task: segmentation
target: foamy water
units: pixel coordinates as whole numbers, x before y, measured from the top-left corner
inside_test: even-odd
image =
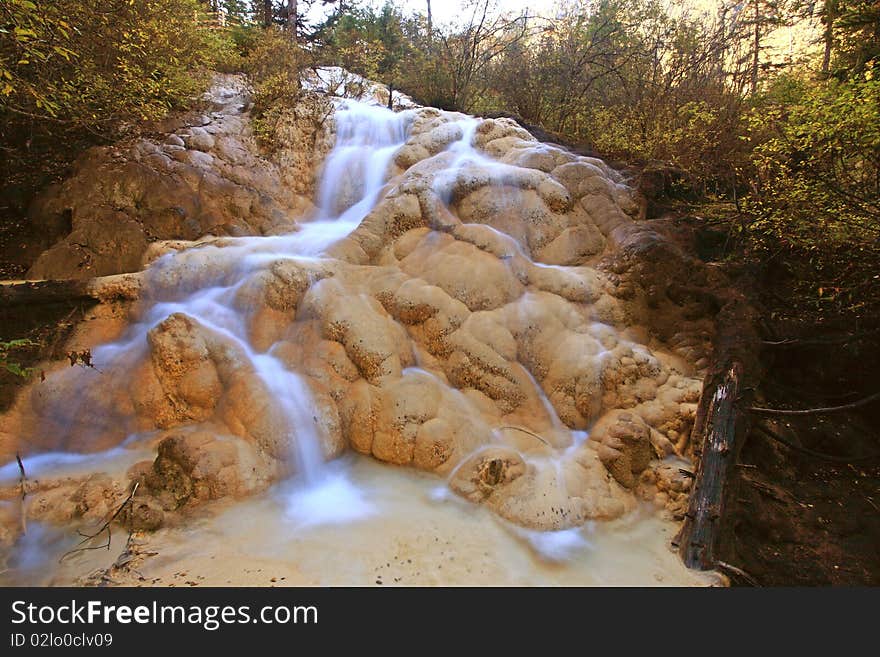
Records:
[[[209,517],[191,518],[184,527],[162,529],[146,537],[139,550],[149,556],[139,559],[133,572],[117,580],[122,584],[168,586],[192,583],[204,586],[340,586],[485,585],[516,586],[700,586],[718,583],[715,574],[687,570],[668,544],[676,528],[645,508],[611,523],[594,523],[558,532],[533,532],[506,522],[481,505],[472,504],[455,495],[439,495],[436,477],[350,455],[342,458],[345,478],[328,478],[327,488],[295,491],[295,482],[283,483],[265,495],[235,503],[219,504],[219,512]],[[28,541],[34,551],[28,563],[28,583],[63,585],[76,583],[83,575],[113,563],[125,545],[125,532],[117,532],[113,548],[74,555],[58,565],[57,558],[70,547],[70,532],[65,535],[47,527],[54,540],[43,544],[40,537]],[[344,503],[352,501],[352,491],[364,505],[348,515]]]
[[[244,280],[281,259],[320,260],[329,247],[353,231],[379,200],[393,155],[405,141],[414,115],[348,101],[336,111],[337,140],[323,167],[317,215],[289,235],[228,239],[222,247],[207,245],[213,265],[207,272],[191,270],[187,252],[165,255],[149,270],[146,296],[152,302],[119,341],[93,349],[93,359],[108,368],[139,360],[147,352],[147,332],[176,312],[185,313],[239,347],[267,388],[283,418],[296,474],[263,497],[233,504],[219,515],[179,529],[162,529],[146,541],[160,555],[138,567],[144,578],[158,584],[174,583],[174,569],[185,567],[208,584],[265,584],[253,568],[237,564],[263,564],[260,572],[274,572],[288,584],[695,584],[707,581],[686,570],[667,546],[671,527],[645,512],[599,528],[591,524],[556,532],[537,532],[516,527],[438,487],[437,478],[349,456],[328,464],[323,460],[321,428],[314,415],[315,401],[303,377],[286,367],[270,348],[260,351],[249,342],[247,309],[239,306],[238,293]],[[86,553],[50,566],[70,543],[54,529],[37,524],[17,545],[7,577],[15,583],[71,583],[88,568],[106,566],[106,556]],[[145,437],[132,435],[124,445],[96,454],[51,453],[25,457],[28,476],[63,476],[99,469],[120,474],[144,455],[137,442]],[[478,120],[467,117],[457,123],[462,137],[448,146],[448,168],[435,178],[435,191],[447,200],[458,174],[477,166],[502,189],[513,167],[496,162],[471,146]],[[530,461],[534,465],[557,469],[559,486],[564,486],[560,463],[566,452],[589,438],[586,432],[569,432],[532,374],[522,368],[554,433],[565,438],[560,450]],[[448,383],[425,368],[406,368],[404,376],[427,377],[448,389]],[[18,465],[13,462],[0,467],[0,482],[8,483],[18,478]],[[521,258],[528,258],[513,238],[508,239]],[[460,391],[454,390],[463,405],[472,404]]]

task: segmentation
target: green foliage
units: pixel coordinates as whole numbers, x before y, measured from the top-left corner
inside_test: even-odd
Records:
[[[20,363],[10,360],[10,354],[18,349],[37,346],[38,344],[29,339],[17,339],[9,341],[4,341],[0,340],[0,369],[4,370],[16,376],[24,378],[30,375],[34,369],[23,367]]]
[[[249,57],[259,43],[263,35],[264,30],[256,25],[249,23],[240,23],[231,25],[229,34],[235,49],[238,55],[243,58]],[[246,63],[242,61],[242,67]]]
[[[631,0],[605,0],[593,4],[574,3],[542,32],[503,54],[492,68],[487,104],[514,111],[531,123],[539,124],[573,142],[586,144],[606,156],[631,162],[659,160],[686,170],[701,187],[723,180],[729,185],[731,162],[748,159],[736,135],[741,126],[739,111],[743,100],[728,83],[724,68],[733,40],[724,21],[703,16],[670,15],[659,2],[635,2]]]
[[[319,28],[315,37],[322,45],[320,59],[322,63],[338,65],[371,79],[395,85],[401,77],[404,60],[415,52],[412,38],[416,33],[411,22],[406,20],[401,13],[389,1],[378,11],[370,7],[349,6],[343,11],[333,15]]]
[[[880,6],[873,0],[831,0],[817,9],[827,23],[816,34],[825,56],[781,72],[763,66],[760,55],[769,33],[805,11],[805,3],[757,0],[738,8],[720,2],[715,15],[670,10],[662,0],[570,0],[560,3],[552,20],[495,14],[490,0],[470,0],[457,26],[429,30],[424,14],[407,15],[390,1],[380,9],[364,2],[343,3],[309,35],[309,45],[301,48],[274,23],[280,2],[219,0],[224,25],[203,12],[211,5],[203,0],[3,0],[0,9],[0,169],[4,205],[24,207],[29,193],[47,182],[88,145],[118,138],[131,127],[184,105],[204,87],[209,69],[248,72],[254,88],[254,128],[264,146],[270,147],[282,117],[302,97],[298,73],[307,64],[341,66],[405,92],[424,104],[475,113],[509,112],[613,159],[674,166],[684,172],[692,193],[719,199],[726,208],[735,208],[731,242],[768,261],[780,258],[820,307],[856,311],[868,307],[867,289],[877,290],[880,175],[880,49]]]
[[[762,253],[785,254],[788,260],[804,264],[796,273],[803,280],[802,291],[818,305],[831,304],[839,310],[854,310],[865,305],[868,293],[880,286],[876,266],[880,258],[880,85],[869,68],[863,75],[842,82],[833,78],[820,83],[801,78],[787,78],[768,90],[749,117],[750,135],[753,145],[753,191],[746,206],[753,219],[749,227],[752,244]]]
[[[426,57],[410,59],[406,78],[409,92],[414,97],[446,109],[474,112],[496,109],[494,100],[500,71],[504,65],[505,58],[512,53],[527,51],[529,38],[538,28],[530,25],[526,14],[493,17],[487,11],[493,4],[487,0],[474,0],[463,8],[463,14],[470,19],[456,30],[433,34],[427,44]],[[525,82],[525,75],[517,76],[515,69],[508,69],[518,80],[518,85]]]
[[[86,146],[118,138],[130,126],[161,117],[171,109],[182,106],[205,86],[210,68],[234,52],[229,36],[201,12],[204,5],[196,0],[55,0],[46,3],[27,0],[6,0],[0,4],[0,142],[6,155],[0,168],[7,190],[40,187]]]
[[[833,22],[836,41],[834,69],[837,77],[843,78],[853,75],[859,75],[876,66],[880,59],[880,4],[873,0],[837,0],[837,14]]]
[[[306,60],[298,45],[291,39],[289,33],[273,26],[261,31],[260,36],[252,43],[250,51],[244,62],[244,67],[250,78],[253,88],[253,123],[255,134],[263,146],[271,148],[275,129],[284,112],[294,106],[301,91],[300,74]]]
[[[194,0],[56,0],[50,3],[35,3],[28,0],[9,0],[2,5],[2,45],[0,49],[0,76],[4,80],[0,95],[0,112],[29,113],[43,119],[63,121],[98,129],[115,120],[134,117],[144,119],[160,116],[199,89],[200,80],[191,73],[209,65],[222,46],[211,30],[201,29],[198,16],[199,4]]]

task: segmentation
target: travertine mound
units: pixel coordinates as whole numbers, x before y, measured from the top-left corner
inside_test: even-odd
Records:
[[[244,325],[245,341],[198,321],[182,305],[160,318],[142,319],[146,338],[120,360],[109,347],[96,353],[96,370],[66,369],[29,388],[0,426],[1,454],[53,449],[92,451],[118,445],[130,435],[149,432],[158,456],[129,472],[142,483],[141,525],[153,526],[163,514],[210,499],[252,493],[297,467],[295,444],[307,433],[286,421],[278,395],[255,370],[256,359],[271,356],[304,380],[313,397],[313,421],[326,459],[348,447],[382,461],[439,473],[460,495],[488,505],[504,518],[531,528],[558,529],[623,515],[641,496],[680,512],[689,482],[663,459],[683,454],[699,395],[712,329],[714,275],[645,223],[636,221],[640,209],[622,178],[601,161],[540,143],[510,119],[471,121],[460,115],[424,108],[410,111],[409,139],[394,155],[380,200],[355,230],[320,258],[283,257],[254,242],[220,239],[207,244],[169,243],[166,250],[181,250],[148,271],[141,305],[212,285],[234,285],[233,309]],[[277,230],[272,210],[264,214],[242,206],[242,220],[258,230]],[[460,166],[453,144],[465,138],[486,158]],[[261,265],[243,269],[242,257],[261,253]],[[90,480],[69,494],[92,496]],[[214,135],[191,132],[191,142],[213,140]],[[149,157],[167,164],[173,159],[157,152]]]
[[[166,120],[170,132],[155,138],[143,138],[129,144],[92,148],[76,161],[71,178],[42,192],[30,209],[30,219],[50,247],[33,264],[27,278],[69,278],[80,279],[141,270],[148,247],[161,240],[194,240],[207,236],[267,235],[288,232],[295,226],[294,218],[310,210],[314,184],[314,163],[322,157],[321,143],[315,144],[321,122],[331,107],[327,101],[304,96],[297,110],[284,119],[279,152],[271,159],[261,153],[250,130],[248,107],[251,98],[242,76],[219,75],[205,98],[205,112]]]

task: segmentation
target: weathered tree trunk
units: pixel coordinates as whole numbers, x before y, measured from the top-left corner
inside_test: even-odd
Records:
[[[0,284],[0,309],[17,311],[23,306],[34,306],[58,303],[81,303],[85,304],[104,303],[119,300],[133,300],[137,298],[141,287],[140,274],[122,274],[84,280],[50,280],[17,282]]]
[[[287,17],[286,26],[294,41],[297,39],[298,6],[297,0],[287,0],[287,8],[288,12]]]
[[[432,13],[431,0],[427,0],[427,37],[429,48],[433,43],[433,30]]]
[[[838,0],[825,0],[823,10],[824,34],[823,33],[824,48],[822,64],[822,73],[827,75],[829,71],[834,39],[834,22],[836,21],[838,12]]]
[[[272,0],[263,0],[263,27],[267,28],[271,26],[273,22],[274,13],[273,10],[273,4]]]
[[[737,296],[726,303],[716,318],[716,334],[712,364],[705,378],[692,433],[693,456],[698,463],[688,508],[682,528],[673,542],[688,567],[704,570],[716,568],[718,547],[725,536],[724,515],[727,500],[730,494],[729,482],[741,448],[749,429],[749,399],[760,374],[759,354],[760,342],[756,326],[755,313],[744,298]]]
[[[700,458],[694,489],[679,540],[681,554],[686,566],[703,570],[715,567],[715,551],[724,504],[726,481],[735,462],[740,441],[739,437],[744,434],[745,419],[737,408],[737,402],[742,390],[743,369],[741,363],[733,362],[723,376],[710,378],[705,383],[695,428],[695,439],[700,441],[699,452],[694,453]]]

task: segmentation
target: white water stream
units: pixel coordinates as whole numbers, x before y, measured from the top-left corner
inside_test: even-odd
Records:
[[[455,571],[450,563],[450,579],[432,570],[424,555],[412,557],[426,576],[411,576],[417,569],[400,568],[410,574],[398,583],[566,583],[554,570],[561,561],[572,560],[572,578],[567,583],[692,583],[696,581],[663,546],[668,537],[655,532],[654,542],[644,541],[645,531],[620,522],[634,542],[632,556],[596,555],[599,545],[608,544],[607,550],[621,550],[621,541],[593,536],[614,536],[589,527],[561,532],[528,532],[498,520],[487,526],[490,511],[434,493],[437,484],[420,475],[348,458],[325,464],[319,425],[314,418],[314,400],[304,380],[274,356],[272,348],[260,352],[248,341],[247,320],[236,300],[240,285],[252,274],[283,258],[315,259],[357,227],[379,199],[394,152],[406,141],[413,111],[396,112],[348,100],[336,111],[337,138],[324,166],[316,216],[290,235],[228,239],[222,248],[204,245],[221,264],[194,278],[167,274],[187,267],[186,252],[164,255],[150,270],[151,305],[117,342],[93,349],[93,361],[106,364],[134,362],[146,352],[148,331],[174,313],[181,311],[240,346],[284,414],[297,475],[275,488],[268,497],[242,503],[225,511],[224,529],[197,527],[186,541],[191,547],[223,538],[227,558],[239,558],[245,544],[230,533],[242,528],[267,555],[251,555],[284,570],[287,549],[299,548],[303,565],[315,560],[313,573],[302,565],[289,583],[371,583],[367,565],[320,574],[320,551],[360,542],[365,550],[362,560],[389,548],[389,541],[419,542],[418,523],[428,514],[437,532],[448,531],[447,539],[461,542],[450,551],[485,572]],[[32,456],[27,460],[30,476],[72,472],[104,462],[108,465],[145,457],[122,446],[84,458],[77,454],[59,453]],[[442,198],[460,168],[475,165],[504,168],[471,146],[477,119],[461,119],[462,138],[446,148],[452,153],[451,164],[435,184]],[[52,531],[38,526],[19,546],[18,562],[25,571],[64,546],[51,549],[39,541]],[[555,431],[567,432],[538,383],[533,384]],[[176,544],[169,530],[162,530],[158,541],[166,543],[165,555],[188,551]],[[0,468],[0,484],[17,478],[17,465],[13,462]],[[322,528],[343,525],[350,536],[335,539]],[[513,576],[505,571],[504,560],[512,568],[538,569]],[[573,446],[587,438],[582,432],[568,432]],[[647,566],[643,574],[632,569],[632,563],[641,558]],[[157,581],[171,577],[170,570],[156,567]],[[222,570],[211,582],[224,585]],[[162,284],[173,278],[187,286]],[[279,503],[285,523],[278,525]],[[234,583],[262,583],[231,578]],[[434,374],[413,368],[409,373]],[[253,525],[260,518],[267,526]]]

